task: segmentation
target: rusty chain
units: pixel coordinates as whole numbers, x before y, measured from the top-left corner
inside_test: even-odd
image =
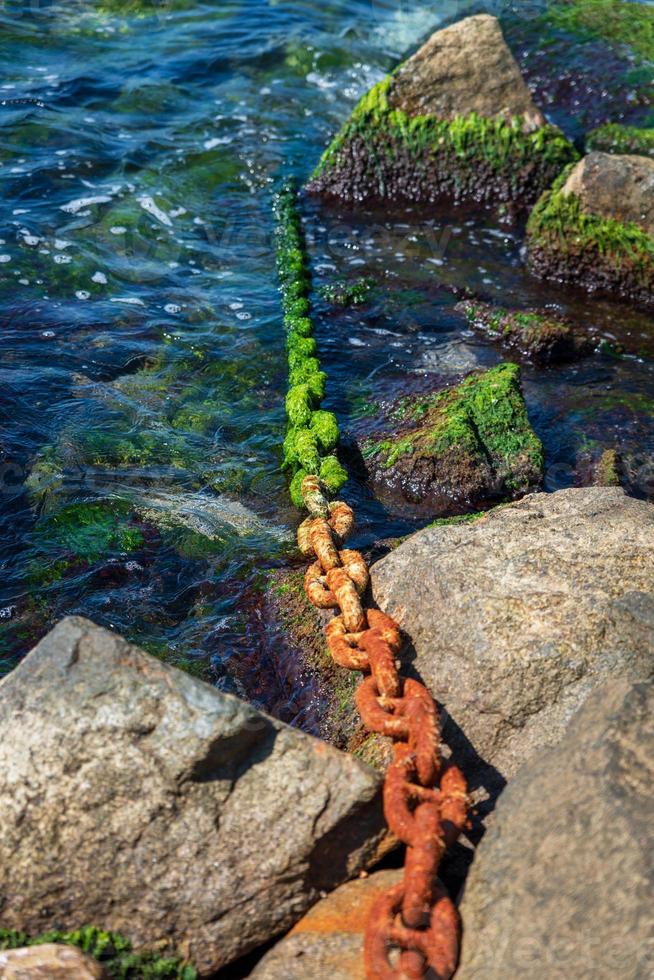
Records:
[[[369,583],[369,570],[361,553],[343,547],[354,528],[354,512],[344,501],[328,501],[348,479],[335,452],[339,436],[336,417],[321,408],[326,378],[318,360],[309,298],[311,278],[295,188],[291,180],[275,195],[276,245],[289,366],[289,387],[285,401],[288,423],[282,468],[291,475],[289,492],[294,503],[310,512],[298,529],[298,546],[311,563],[305,574],[305,591],[312,604],[321,609],[333,609],[336,613],[325,628],[330,655],[341,666],[365,673],[354,699],[367,730],[389,736],[394,742],[394,758],[386,774],[383,796],[385,817],[390,829],[406,847],[404,881],[379,899],[372,909],[365,936],[364,955],[368,980],[415,980],[428,974],[431,980],[449,980],[457,965],[460,929],[456,908],[436,876],[441,858],[467,823],[468,803],[466,781],[456,765],[441,765],[438,710],[426,687],[412,678],[403,679],[398,670],[401,639],[399,624],[379,610],[364,607],[362,600]]]
[[[457,966],[460,928],[457,910],[436,875],[444,851],[454,843],[468,821],[468,799],[466,781],[455,765],[441,765],[438,709],[425,686],[412,678],[402,679],[396,662],[402,646],[399,624],[377,609],[365,609],[361,601],[369,582],[369,570],[360,552],[342,548],[354,527],[354,512],[344,501],[328,502],[318,477],[310,474],[302,480],[302,495],[310,516],[298,528],[298,544],[305,557],[314,559],[305,576],[305,594],[317,608],[338,610],[326,628],[327,646],[336,663],[367,674],[355,693],[356,706],[367,729],[394,739],[394,758],[386,774],[383,796],[385,817],[391,831],[407,847],[403,882],[376,901],[367,924],[364,952],[368,980],[416,980],[428,973],[432,980],[449,980]],[[391,963],[392,950],[398,951],[397,962]]]

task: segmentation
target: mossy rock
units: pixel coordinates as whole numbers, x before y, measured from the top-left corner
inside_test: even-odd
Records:
[[[477,301],[463,301],[455,308],[465,315],[471,327],[504,347],[515,349],[536,363],[543,365],[573,360],[591,352],[594,346],[592,339],[579,333],[569,321],[543,310],[510,310]]]
[[[641,128],[613,123],[607,123],[592,130],[586,137],[586,149],[618,154],[632,154],[646,156],[654,158],[654,128]]]
[[[371,483],[383,501],[393,511],[419,517],[442,517],[482,509],[497,501],[516,498],[541,486],[544,467],[543,446],[530,425],[520,385],[520,372],[517,364],[505,363],[486,371],[473,373],[458,385],[426,396],[405,398],[393,406],[388,421],[396,424],[380,438],[369,438],[361,443],[360,449]]]
[[[531,97],[494,18],[483,15],[466,19],[432,36],[419,52],[370,90],[360,101],[343,128],[326,150],[308,184],[309,191],[350,201],[388,199],[430,202],[443,198],[494,203],[511,202],[530,204],[552,182],[561,169],[578,155],[559,129],[546,123]],[[494,82],[501,91],[502,105],[492,101],[479,64],[487,57],[493,62]],[[484,50],[487,41],[490,54]]]
[[[654,307],[654,237],[641,224],[631,220],[623,221],[609,215],[602,216],[598,207],[594,209],[570,188],[576,187],[575,176],[582,164],[594,158],[624,162],[626,167],[637,168],[639,162],[652,166],[647,158],[627,156],[616,157],[594,152],[573,170],[565,169],[551,189],[542,195],[530,215],[527,226],[528,263],[532,272],[541,277],[579,285],[591,292],[614,294],[646,307]],[[617,193],[611,198],[619,209],[626,189],[621,196]],[[607,181],[602,192],[606,195],[609,185]]]
[[[324,301],[333,306],[344,308],[364,305],[372,300],[376,287],[376,282],[373,278],[365,277],[350,282],[343,280],[339,280],[320,287],[319,294]]]
[[[614,46],[627,46],[639,58],[649,61],[654,61],[654,9],[646,4],[621,0],[558,0],[548,5],[546,16],[548,25],[587,37],[602,39]]]
[[[25,932],[8,929],[0,929],[0,949],[16,949],[21,947],[55,943],[75,946],[102,964],[107,976],[113,980],[196,980],[197,972],[192,965],[172,957],[164,957],[153,952],[134,953],[130,942],[120,934],[106,931],[95,926],[85,926],[69,932],[54,929],[35,937],[29,937]]]

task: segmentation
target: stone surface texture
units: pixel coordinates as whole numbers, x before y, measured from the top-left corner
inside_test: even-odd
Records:
[[[633,155],[616,155],[600,152],[591,152],[576,165],[565,182],[562,191],[564,197],[574,193],[580,200],[584,211],[603,218],[608,218],[625,223],[633,222],[654,237],[654,159]]]
[[[0,980],[106,980],[107,975],[99,963],[72,946],[55,944],[52,943],[9,950],[0,951]]]
[[[274,946],[261,960],[250,976],[254,980],[349,980],[367,980],[363,960],[363,943],[369,910],[379,896],[402,880],[402,870],[386,870],[344,884],[314,906],[296,925],[287,936]]]
[[[609,681],[592,694],[572,721],[561,742],[522,768],[503,794],[474,860],[461,909],[464,929],[461,963],[456,980],[562,980],[648,980],[654,973],[654,864],[650,833],[654,816],[654,686],[651,681],[631,686],[626,680]]]
[[[562,490],[551,494],[533,494],[514,504],[497,508],[472,523],[428,528],[415,534],[371,568],[373,595],[382,609],[399,619],[413,645],[405,656],[408,668],[415,671],[446,710],[444,733],[475,784],[475,771],[487,781],[490,767],[503,778],[513,774],[523,761],[561,738],[569,719],[595,686],[612,676],[636,679],[652,674],[654,664],[654,509],[650,503],[627,497],[619,487]]]
[[[535,129],[545,124],[545,119],[535,104],[518,66],[504,38],[498,20],[491,15],[482,14],[466,18],[434,33],[416,53],[401,65],[393,77],[389,100],[394,107],[404,109],[409,115],[432,114],[444,119],[451,119],[474,112],[483,117],[522,117],[528,130]]]
[[[370,859],[383,832],[378,777],[364,764],[159,661],[106,630],[78,617],[62,621],[0,685],[0,887],[3,926],[36,935],[50,928],[72,929],[91,923],[123,934],[139,949],[174,950],[207,974],[292,926],[319,897],[359,871]]]

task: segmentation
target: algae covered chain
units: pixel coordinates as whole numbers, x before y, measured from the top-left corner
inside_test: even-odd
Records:
[[[334,414],[319,408],[325,393],[326,374],[321,370],[310,312],[309,294],[311,280],[297,205],[297,191],[293,181],[288,181],[275,196],[274,209],[276,220],[276,250],[286,334],[289,372],[289,388],[286,396],[287,432],[284,444],[283,470],[291,476],[290,493],[296,506],[303,507],[301,488],[305,475],[318,475],[329,492],[335,494],[347,480],[347,474],[335,453],[339,435],[338,423]]]
[[[384,814],[390,829],[406,847],[404,880],[374,903],[366,926],[364,956],[368,980],[398,980],[407,975],[420,977],[430,970],[443,980],[452,976],[458,959],[460,925],[456,908],[436,876],[443,851],[454,843],[468,822],[467,781],[457,766],[441,764],[438,708],[424,684],[400,677],[397,660],[402,644],[399,624],[380,610],[363,608],[362,598],[370,581],[367,563],[360,553],[342,546],[354,527],[354,513],[345,501],[329,502],[323,492],[336,493],[348,476],[333,453],[339,436],[335,416],[320,409],[326,377],[320,368],[310,315],[310,281],[294,186],[288,185],[275,197],[277,255],[287,334],[290,385],[286,400],[288,429],[284,445],[284,466],[291,474],[290,492],[295,503],[310,513],[297,530],[298,547],[311,562],[303,586],[312,605],[337,612],[326,627],[327,645],[332,659],[339,665],[366,674],[354,697],[366,729],[394,739],[394,757],[384,783]],[[391,949],[400,951],[397,967],[390,962]]]

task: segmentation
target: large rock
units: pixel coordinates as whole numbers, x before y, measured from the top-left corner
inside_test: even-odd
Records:
[[[403,877],[403,870],[378,871],[369,877],[346,883],[315,905],[296,925],[291,932],[268,952],[249,976],[254,980],[344,980],[367,980],[363,958],[363,945],[369,912],[379,896],[400,882]]]
[[[468,198],[490,202],[534,200],[577,154],[558,129],[548,125],[532,98],[502,34],[497,18],[478,14],[436,32],[420,50],[362,98],[346,124],[324,154],[308,185],[311,191],[348,200],[379,198],[431,201],[444,196],[458,200]]]
[[[51,927],[71,929],[90,923],[124,934],[138,948],[172,949],[195,962],[203,976],[291,926],[321,894],[357,872],[370,858],[382,829],[378,777],[367,766],[158,661],[113,634],[77,617],[60,623],[0,685],[0,887],[3,926],[37,934]]]
[[[99,963],[72,946],[50,943],[34,946],[0,951],[0,980],[106,980],[107,975]]]
[[[626,497],[619,487],[562,490],[552,494],[534,494],[515,504],[497,508],[473,523],[428,528],[412,536],[372,568],[373,593],[381,608],[399,619],[416,649],[411,665],[447,710],[446,737],[474,780],[495,791],[492,768],[504,778],[538,750],[559,740],[571,715],[594,687],[609,677],[639,678],[652,672],[654,665],[654,509],[651,504]]]
[[[462,513],[496,501],[515,498],[541,485],[543,470],[543,448],[530,424],[520,386],[520,372],[517,364],[505,363],[483,372],[471,373],[461,384],[418,397],[408,396],[392,406],[382,430],[359,442],[361,455],[374,490],[391,510],[413,516],[436,517]]]
[[[544,194],[532,212],[528,224],[528,253],[530,268],[540,276],[578,284],[589,290],[615,293],[645,305],[654,305],[654,160],[644,156],[607,154],[602,152],[591,152]]]
[[[634,685],[618,679],[600,687],[575,717],[560,744],[524,767],[509,785],[491,819],[489,829],[477,852],[461,909],[464,926],[462,957],[456,980],[559,980],[564,977],[579,980],[645,980],[654,974],[654,871],[652,831],[654,788],[654,687],[651,682]]]

